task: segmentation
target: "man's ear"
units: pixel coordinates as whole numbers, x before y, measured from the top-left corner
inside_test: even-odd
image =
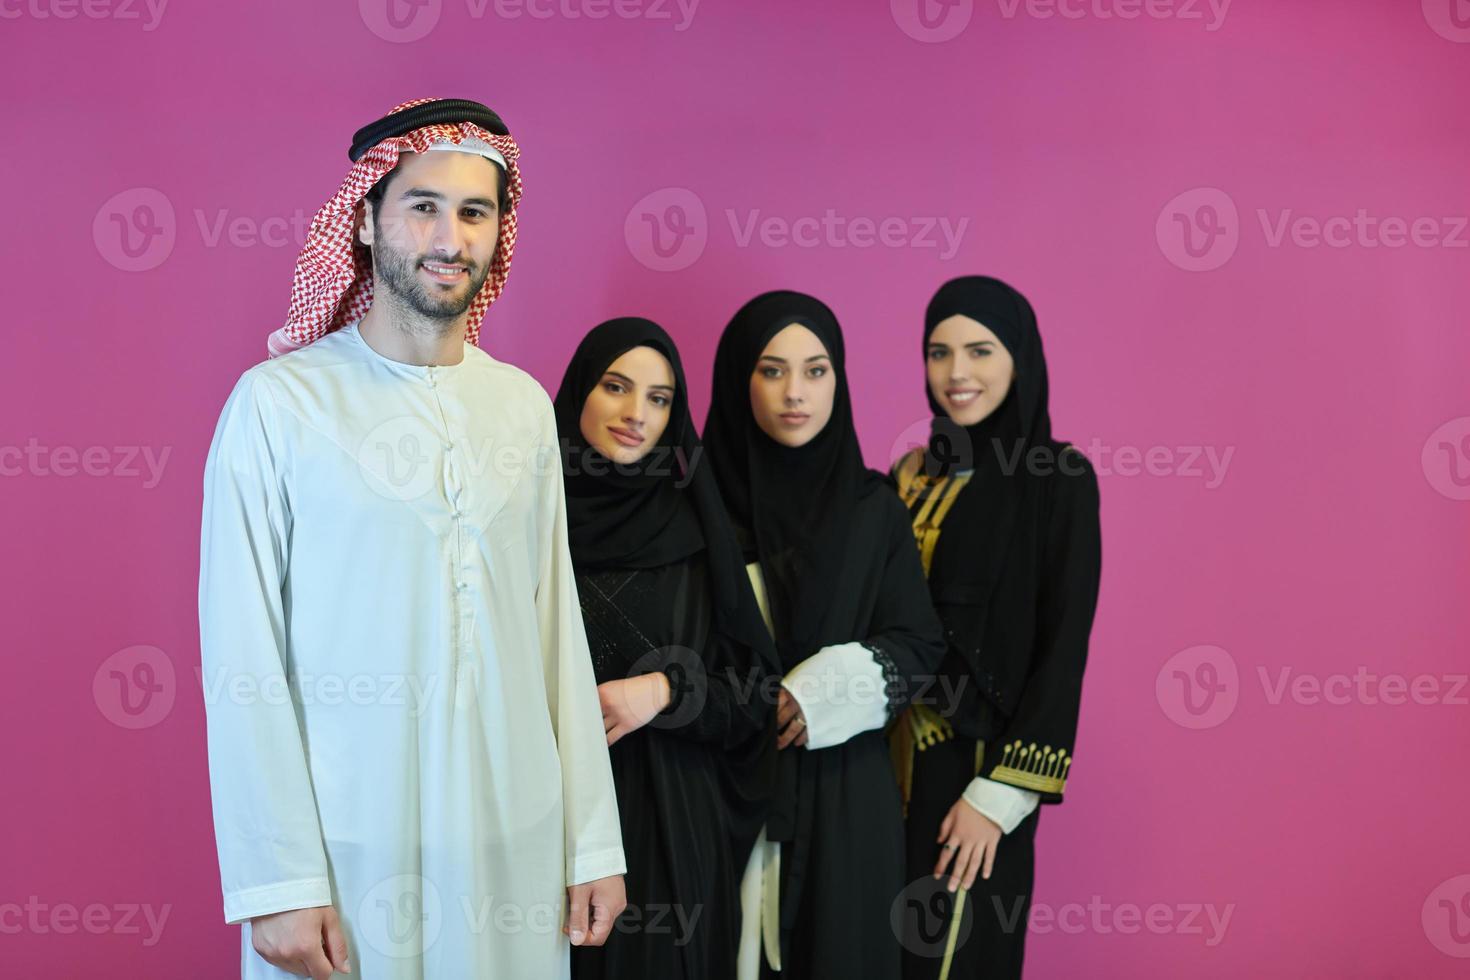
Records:
[[[373,246],[374,231],[372,217],[372,210],[366,201],[360,201],[357,206],[354,222],[354,238],[363,245],[369,247]]]

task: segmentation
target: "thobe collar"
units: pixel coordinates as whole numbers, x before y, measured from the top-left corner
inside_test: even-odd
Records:
[[[427,381],[448,379],[463,371],[470,360],[468,349],[458,363],[445,365],[420,365],[404,362],[388,357],[374,349],[361,335],[359,329],[360,321],[353,321],[342,328],[342,332],[371,359],[383,365],[399,375]]]

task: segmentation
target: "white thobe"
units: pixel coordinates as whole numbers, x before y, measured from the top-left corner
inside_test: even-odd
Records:
[[[566,977],[569,946],[561,931],[566,886],[625,872],[613,781],[569,555],[555,423],[549,398],[531,377],[469,345],[455,366],[415,366],[384,357],[369,347],[353,325],[243,374],[223,410],[206,463],[200,591],[201,644],[212,795],[226,922],[242,924],[242,977],[285,977],[253,952],[248,918],[331,903],[341,916],[356,980]]]

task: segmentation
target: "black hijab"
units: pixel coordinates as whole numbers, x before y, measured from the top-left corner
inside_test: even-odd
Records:
[[[983,663],[980,650],[982,636],[1030,637],[1035,624],[997,622],[1009,616],[1024,617],[1033,607],[1020,596],[1034,597],[1040,570],[1046,479],[1057,471],[1062,444],[1052,441],[1048,404],[1047,371],[1035,315],[1027,299],[1006,283],[986,276],[967,276],[946,282],[929,302],[924,319],[923,348],[925,355],[935,326],[953,315],[965,315],[990,329],[1012,356],[1016,374],[1004,402],[980,423],[962,428],[947,416],[926,386],[926,394],[934,416],[924,464],[931,476],[972,469],[973,474],[945,518],[928,573],[932,596],[951,627],[957,618],[967,620],[958,645],[968,668],[986,685],[1008,672],[996,659],[1009,652],[1030,654],[1011,642],[989,650]],[[950,615],[959,606],[965,614]]]
[[[608,321],[592,329],[577,348],[553,403],[565,459],[568,525],[573,563],[578,569],[659,567],[705,550],[715,605],[714,623],[723,632],[751,649],[755,669],[768,673],[776,670],[774,650],[749,587],[742,557],[711,469],[701,463],[703,452],[689,412],[686,379],[676,345],[662,328],[646,319],[627,317]],[[676,382],[668,425],[655,447],[634,465],[617,467],[586,444],[579,427],[584,401],[612,362],[635,346],[648,346],[668,358]]]
[[[553,404],[562,447],[570,546],[573,563],[580,569],[660,567],[689,556],[706,547],[700,517],[690,496],[678,488],[696,459],[697,440],[688,407],[687,385],[674,341],[658,325],[641,318],[627,317],[610,320],[591,330],[575,351]],[[616,358],[639,345],[661,353],[670,363],[676,381],[669,421],[657,444],[643,457],[631,465],[618,465],[587,444],[579,425],[584,402]]]
[[[791,291],[773,291],[752,298],[735,315],[722,334],[715,357],[712,398],[703,438],[719,487],[735,523],[749,535],[764,576],[783,664],[788,669],[817,650],[822,620],[831,597],[829,585],[844,559],[846,538],[857,501],[882,479],[864,466],[854,426],[845,368],[845,350],[840,326],[830,309],[814,297]],[[830,357],[836,385],[831,416],[824,428],[809,443],[796,448],[779,445],[758,427],[750,405],[749,382],[762,351],[776,333],[794,323],[808,327],[822,342]]]

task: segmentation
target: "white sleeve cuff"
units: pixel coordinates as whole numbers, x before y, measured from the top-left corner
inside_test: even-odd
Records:
[[[238,924],[255,917],[293,910],[328,906],[332,904],[330,884],[328,878],[310,878],[260,886],[224,894],[224,915],[227,924]]]
[[[626,863],[623,849],[619,847],[602,850],[583,855],[576,855],[570,863],[568,875],[568,885],[583,884],[603,878],[626,874]]]
[[[1037,808],[1040,798],[1037,793],[1011,786],[982,777],[975,777],[963,793],[962,798],[966,803],[1000,827],[1004,833],[1009,834]]]
[[[883,671],[867,647],[856,641],[823,648],[799,664],[783,679],[782,684],[800,706],[807,725],[808,735],[807,749],[820,749],[842,744],[861,732],[880,729],[887,723],[887,701]]]

